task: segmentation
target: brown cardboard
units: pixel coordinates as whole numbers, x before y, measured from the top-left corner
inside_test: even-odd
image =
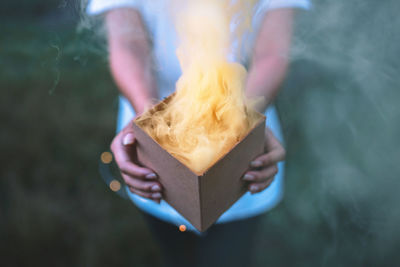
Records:
[[[163,199],[173,207],[197,229],[203,232],[209,227],[233,204],[247,191],[246,184],[241,178],[249,166],[249,162],[259,155],[263,153],[264,134],[265,124],[265,116],[259,113],[261,119],[254,128],[223,157],[202,174],[196,174],[166,151],[134,122],[133,126],[137,142],[137,156],[139,163],[153,170],[158,174],[160,182],[163,187]],[[171,95],[147,112],[152,112],[162,107],[174,95]]]

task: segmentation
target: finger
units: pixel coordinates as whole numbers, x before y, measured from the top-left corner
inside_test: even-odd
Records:
[[[279,141],[272,132],[269,128],[265,128],[265,141],[264,145],[265,151],[269,151],[273,150],[278,147],[282,147],[283,148],[280,142]]]
[[[284,160],[285,156],[285,150],[280,146],[275,148],[269,152],[260,156],[256,158],[250,163],[250,167],[253,168],[257,168],[269,166],[277,163],[280,161]]]
[[[264,190],[268,187],[270,186],[274,179],[274,177],[269,177],[265,182],[259,183],[253,183],[249,184],[248,188],[251,193],[253,194],[258,193]]]
[[[124,141],[119,140],[125,138],[120,132],[117,136],[112,143],[111,148],[114,155],[115,160],[122,173],[132,176],[137,177],[151,179],[155,179],[157,176],[153,171],[147,168],[141,167],[133,163],[131,159],[131,155],[135,152],[135,147],[133,146],[134,142],[129,145],[123,145]],[[132,135],[125,135],[129,137],[125,143],[130,143],[132,139]]]
[[[118,165],[121,172],[121,173],[138,178],[143,179],[153,180],[157,178],[157,175],[151,170],[147,168],[141,167],[135,164],[130,161],[124,161],[120,160],[116,155],[115,159]]]
[[[142,191],[151,193],[160,192],[162,191],[162,187],[160,183],[156,182],[149,182],[145,181],[132,177],[129,176],[125,174],[122,174],[122,176],[126,184],[129,186]]]
[[[244,177],[243,175],[243,180],[253,182],[262,182],[266,181],[269,177],[271,177],[275,176],[278,172],[278,168],[276,164],[271,166],[270,166],[257,171],[255,170],[251,170],[245,173]]]
[[[124,137],[122,139],[122,145],[127,146],[133,145],[135,142],[135,137],[133,133],[134,132],[129,132],[127,133],[126,133]]]
[[[277,163],[278,162],[284,160],[286,154],[285,150],[281,144],[269,128],[265,128],[265,139],[264,148],[267,153],[265,153],[262,155],[253,160],[250,164],[251,168],[256,168],[266,166]]]
[[[134,145],[136,140],[134,135],[133,131],[128,128],[125,128],[116,135],[111,144],[111,150],[116,150],[120,149],[124,147],[128,147]]]
[[[144,192],[135,188],[131,187],[129,187],[130,192],[131,192],[142,197],[146,198],[151,199],[159,203],[160,203],[161,197],[162,199],[162,194],[160,192],[152,193]]]

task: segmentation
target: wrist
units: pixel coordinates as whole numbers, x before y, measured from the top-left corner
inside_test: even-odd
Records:
[[[265,111],[271,103],[272,101],[271,97],[267,96],[261,92],[253,91],[248,90],[247,92],[246,90],[246,98],[250,100],[251,106],[252,108],[261,113],[264,113]]]
[[[143,114],[143,113],[154,105],[152,104],[156,101],[152,101],[151,99],[143,99],[135,98],[131,103],[134,109],[136,114],[139,115]]]
[[[151,94],[136,94],[133,96],[128,97],[128,99],[131,104],[137,115],[140,115],[156,104],[158,101],[158,97],[150,95]]]
[[[139,115],[141,114],[158,102],[158,95],[155,84],[153,82],[149,81],[144,82],[144,81],[133,80],[127,87],[120,87],[120,90],[123,94],[128,100],[135,111],[136,114]]]

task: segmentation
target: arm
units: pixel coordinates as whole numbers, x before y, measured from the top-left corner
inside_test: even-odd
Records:
[[[137,114],[142,113],[153,100],[157,98],[156,86],[151,71],[151,53],[148,36],[138,11],[128,8],[109,11],[106,16],[111,71],[120,91],[130,102]],[[157,176],[152,170],[138,165],[135,158],[135,136],[130,123],[112,140],[111,148],[116,162],[121,172],[122,177],[132,193],[160,202],[162,187],[158,181]]]
[[[254,49],[252,57],[252,63],[249,72],[246,87],[246,93],[248,97],[263,96],[264,100],[256,108],[263,113],[276,96],[287,71],[290,46],[292,33],[292,26],[294,14],[294,10],[289,8],[281,8],[267,13],[262,23]]]
[[[135,110],[137,114],[141,113],[156,99],[158,95],[155,82],[152,71],[152,62],[149,38],[139,12],[133,9],[127,8],[109,11],[106,16],[106,21],[108,37],[110,68],[113,76],[120,91],[129,101]]]
[[[272,11],[265,16],[255,46],[251,66],[248,77],[246,91],[247,96],[251,97],[258,96],[263,96],[264,100],[256,107],[260,112],[264,112],[274,99],[278,92],[281,84],[284,79],[288,65],[288,57],[292,32],[292,28],[294,9],[283,8]],[[264,154],[258,157],[251,162],[249,172],[248,170],[242,179],[249,182],[248,187],[251,193],[261,192],[271,184],[277,171],[278,173],[277,163],[285,159],[285,150],[279,142],[274,136],[270,129],[266,128],[265,145]]]

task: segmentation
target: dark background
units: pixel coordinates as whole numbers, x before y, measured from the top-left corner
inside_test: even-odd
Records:
[[[265,217],[257,240],[256,259],[258,266],[396,266],[400,260],[398,253],[400,246],[400,179],[400,138],[399,36],[400,22],[398,1],[346,0],[325,1],[321,0],[309,12],[299,12],[294,40],[291,69],[277,103],[281,114],[288,153],[285,200]],[[0,161],[0,266],[157,266],[160,262],[160,253],[136,207],[109,189],[99,173],[99,155],[108,150],[115,131],[117,103],[117,90],[109,74],[103,41],[97,33],[96,23],[81,15],[80,3],[72,1],[28,0],[21,1],[3,0],[0,5],[0,88],[1,148]]]

